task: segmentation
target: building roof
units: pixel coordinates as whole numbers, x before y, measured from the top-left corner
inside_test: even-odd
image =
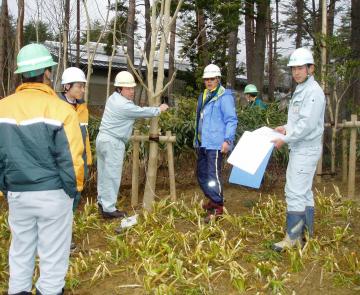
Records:
[[[105,48],[106,44],[104,43],[99,43],[97,47],[95,56],[93,62],[93,67],[107,68],[111,57],[106,54]],[[126,51],[126,47],[121,46],[117,46],[115,55],[112,62],[112,68],[117,69],[122,69],[126,68],[127,64],[127,59],[124,50]],[[95,52],[96,42],[90,42],[84,45],[80,45],[80,65],[88,65],[88,48],[90,52],[90,56]],[[55,57],[57,59],[61,55],[62,47],[60,46],[62,43],[55,41],[45,41],[44,45],[46,46]],[[145,61],[142,58],[142,54],[139,50],[135,49],[134,54],[134,64],[137,69],[141,62],[141,69],[144,70],[146,69]],[[68,58],[71,63],[76,63],[76,44],[70,43],[68,50]],[[175,67],[180,71],[184,71],[190,70],[190,66],[189,62],[176,60]],[[165,54],[164,70],[168,70],[169,66],[169,55]],[[154,71],[157,71],[158,61],[158,53],[156,53],[155,58],[154,67]]]

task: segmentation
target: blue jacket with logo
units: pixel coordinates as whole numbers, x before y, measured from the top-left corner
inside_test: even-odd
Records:
[[[222,144],[226,141],[234,142],[238,120],[237,118],[234,98],[230,89],[226,89],[222,86],[220,86],[213,97],[203,106],[203,101],[204,93],[201,93],[198,99],[195,134],[194,147],[203,147],[210,150],[221,150]],[[202,114],[202,119],[201,138],[199,138],[199,121]]]

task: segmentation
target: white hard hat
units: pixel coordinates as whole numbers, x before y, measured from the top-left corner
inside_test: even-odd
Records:
[[[116,87],[135,87],[136,85],[133,75],[130,72],[126,71],[121,71],[116,75],[114,85]]]
[[[203,77],[202,77],[203,79],[208,78],[221,77],[221,73],[220,69],[217,65],[213,64],[209,64],[204,68]]]
[[[82,82],[86,83],[87,81],[87,80],[83,71],[80,69],[76,67],[70,67],[66,69],[65,69],[62,76],[62,80],[61,83],[62,85],[77,82]]]
[[[287,65],[289,67],[296,66],[300,66],[308,64],[314,64],[314,59],[312,53],[308,49],[304,48],[297,48],[291,55],[289,61]]]

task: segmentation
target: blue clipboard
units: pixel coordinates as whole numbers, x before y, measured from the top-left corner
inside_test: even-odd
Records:
[[[255,174],[250,174],[234,166],[232,169],[229,179],[229,183],[237,184],[249,187],[258,189],[260,186],[267,166],[273,150],[273,148],[271,148],[260,165]]]

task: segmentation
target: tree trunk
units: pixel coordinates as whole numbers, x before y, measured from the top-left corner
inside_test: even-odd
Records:
[[[199,65],[199,69],[209,64],[209,54],[207,48],[207,42],[205,17],[204,10],[200,8],[196,11],[197,30],[199,35],[198,42]]]
[[[13,62],[13,69],[15,72],[16,66],[16,61],[17,55],[23,45],[23,33],[24,15],[24,11],[25,7],[24,4],[24,0],[18,0],[18,14],[16,32],[15,42],[15,46]],[[21,76],[19,75],[14,75],[13,82],[11,86],[11,91],[14,92],[16,88],[21,82]]]
[[[265,52],[266,42],[266,27],[269,5],[269,0],[259,0],[257,4],[256,32],[255,41],[255,46],[254,53],[256,57],[256,61],[253,65],[253,79],[254,83],[257,87],[261,96],[262,93],[264,77]]]
[[[228,45],[229,49],[228,54],[228,60],[227,73],[226,84],[227,88],[235,89],[236,73],[237,50],[238,38],[238,27],[237,25],[235,29],[228,34]]]
[[[116,43],[117,45],[116,38],[116,30],[118,17],[117,13],[118,9],[118,0],[116,0],[115,3],[115,13],[113,27],[112,35],[113,39],[112,47],[112,51],[111,55],[109,59],[108,73],[107,78],[107,87],[106,98],[107,100],[110,94],[110,87],[111,81],[110,83],[111,78],[112,68],[113,59],[115,55],[116,49]]]
[[[356,61],[360,60],[360,0],[352,0],[351,5],[351,33],[350,44],[352,52],[352,58]],[[352,94],[353,101],[354,105],[360,106],[360,67],[358,67],[355,75]]]
[[[177,25],[176,20],[176,18],[171,27],[170,41],[169,52],[169,60],[168,77],[169,81],[175,72],[175,56],[176,36],[176,27]],[[173,92],[174,90],[174,83],[169,84],[168,93],[168,97],[169,101],[168,102],[170,106],[174,106],[175,104]]]
[[[146,40],[146,55],[147,59],[149,58],[151,46],[151,29],[150,10],[150,1],[148,0],[144,0],[145,8],[145,22]]]
[[[245,34],[246,56],[247,78],[247,83],[252,83],[253,81],[253,68],[255,57],[254,51],[255,43],[254,38],[255,34],[254,21],[254,0],[249,0],[245,2]]]
[[[143,205],[145,209],[150,210],[154,201],[157,175],[158,153],[158,143],[155,141],[150,141],[149,155],[147,177],[144,194]],[[155,94],[159,92],[163,86],[164,74],[164,61],[168,35],[170,30],[169,26],[170,16],[170,10],[171,0],[162,0],[162,6],[164,6],[163,15],[159,18],[164,20],[160,29],[161,31],[161,38],[158,59],[158,72],[155,90]],[[150,136],[155,137],[159,135],[158,124],[158,117],[151,119],[150,130]],[[152,95],[153,96],[149,98],[150,106],[159,105],[161,97]],[[156,43],[156,38],[152,38],[151,59],[153,60],[155,53],[154,51]],[[155,23],[156,14],[154,4],[152,10],[152,24]],[[156,27],[152,25],[152,32]],[[151,84],[153,79],[148,79]]]
[[[278,41],[279,18],[279,4],[280,0],[275,0],[275,25],[273,30],[274,30],[273,49],[273,81],[274,85],[273,86],[275,92],[275,85],[277,85],[278,81],[278,69],[277,65],[278,61],[277,47]]]
[[[273,49],[273,31],[272,18],[271,16],[272,12],[270,8],[268,11],[268,79],[269,83],[268,88],[268,99],[269,101],[273,101],[274,97],[274,90],[275,86],[274,81],[274,70]]]
[[[151,41],[151,16],[150,18],[151,12],[150,1],[148,0],[144,0],[145,12],[145,47],[146,57],[148,61],[149,59],[152,39]],[[145,95],[141,95],[140,100],[140,105],[145,106],[143,105],[148,105],[148,94],[145,90]],[[145,78],[146,76],[146,84],[148,84],[147,78],[148,76],[148,72],[147,74],[148,69],[146,69]],[[144,89],[142,89],[143,93]]]
[[[76,67],[79,67],[80,65],[80,0],[76,0],[77,2],[77,24],[76,41]]]
[[[69,36],[69,32],[70,12],[70,0],[65,0],[64,13],[64,22],[63,41],[63,70],[65,70],[67,68],[68,64],[68,56]]]
[[[339,0],[330,0],[327,17],[327,35],[328,37],[332,37],[333,35],[334,26],[335,10],[336,2]],[[329,64],[330,58],[330,50],[327,50],[327,52],[326,63]]]
[[[6,59],[8,42],[7,43],[8,38],[9,22],[8,11],[8,7],[7,0],[2,0],[0,19],[0,37],[1,35],[0,42],[0,84],[1,82],[0,89],[0,99],[6,96],[7,94],[7,90],[5,86],[7,84],[4,80],[5,76],[6,77],[5,73],[5,69],[8,68],[7,65],[8,64]]]
[[[135,0],[129,0],[128,14],[127,19],[127,29],[126,27],[127,33],[127,37],[126,35],[127,41],[127,53],[133,65],[134,63],[134,34],[135,14]],[[132,70],[128,60],[127,66],[127,70],[132,73]]]
[[[148,81],[148,91],[149,101],[151,106],[159,105],[162,92],[165,91],[163,83],[164,81],[164,66],[166,46],[171,27],[171,20],[175,20],[178,12],[183,2],[183,0],[178,1],[178,5],[173,17],[170,19],[170,12],[171,0],[162,0],[161,2],[160,15],[157,15],[157,11],[155,5],[152,6],[151,23],[152,32],[151,41],[151,48],[149,56]],[[146,182],[143,201],[143,205],[145,209],[150,210],[154,201],[157,174],[158,154],[158,143],[155,141],[150,141],[148,166],[146,178]],[[160,45],[157,56],[158,58],[158,63],[156,86],[154,90],[153,75],[153,70],[155,53],[157,42],[157,33],[159,29],[161,38]],[[150,130],[150,135],[156,137],[159,135],[158,124],[158,117],[156,117],[151,119]],[[159,21],[158,25],[156,22],[157,18]]]
[[[304,9],[304,4],[303,0],[296,0],[296,9],[297,13],[296,24],[296,35],[295,42],[296,48],[298,48],[302,47],[303,28]]]

